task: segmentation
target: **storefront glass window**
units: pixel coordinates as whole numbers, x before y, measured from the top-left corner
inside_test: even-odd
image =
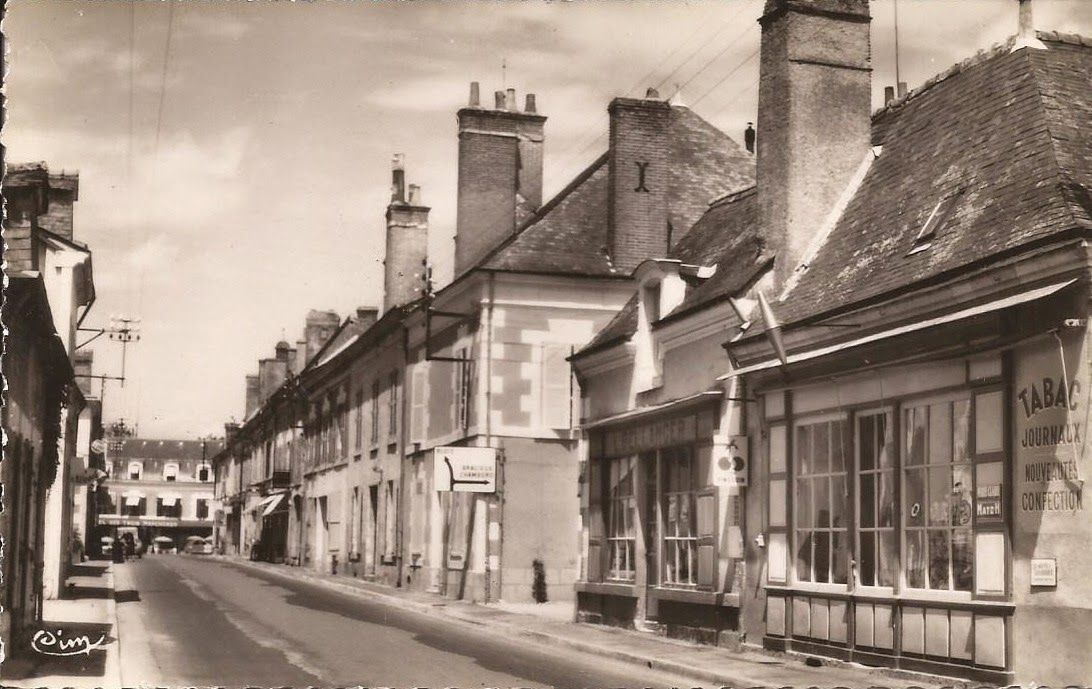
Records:
[[[675,448],[661,452],[664,489],[664,583],[670,585],[697,586],[697,534],[695,504],[696,483],[694,475],[695,471],[692,451],[688,448]]]
[[[635,578],[635,553],[637,508],[634,481],[636,458],[632,456],[610,460],[609,468],[609,483],[608,504],[609,578],[611,579],[631,581]]]
[[[973,566],[972,511],[972,466],[968,454],[970,403],[968,398],[906,408],[904,412],[905,433],[904,444],[904,478],[906,543],[905,548],[907,586],[911,588],[939,590],[971,591]]]
[[[860,522],[858,531],[860,584],[865,586],[893,587],[896,553],[894,485],[895,452],[891,412],[881,411],[862,414],[857,417],[858,507]]]
[[[804,582],[846,584],[848,564],[847,541],[847,494],[845,461],[846,445],[844,422],[839,419],[807,423],[796,426],[795,446],[796,478],[795,482],[796,580]]]

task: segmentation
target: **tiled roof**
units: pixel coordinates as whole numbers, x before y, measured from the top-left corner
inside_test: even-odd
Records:
[[[882,124],[883,149],[813,261],[777,311],[785,323],[876,298],[914,284],[955,274],[957,270],[1065,233],[1092,230],[1092,50],[1087,39],[1040,32],[1047,49],[1022,49],[1012,53],[1004,45],[952,68],[896,104],[878,113],[874,121]],[[928,249],[908,255],[922,226],[938,202],[962,188],[963,193]]]
[[[207,440],[158,440],[130,438],[111,442],[109,452],[111,456],[116,458],[186,460],[209,460],[223,449],[224,443],[223,439]]]
[[[754,186],[747,190],[724,197],[714,202],[672,250],[669,257],[687,264],[718,267],[714,274],[688,293],[681,305],[664,317],[661,322],[669,321],[737,293],[749,284],[772,258],[758,231],[757,220],[757,201]],[[627,340],[637,331],[637,299],[635,295],[591,341],[578,355],[585,355]]]
[[[479,268],[517,272],[550,273],[602,277],[621,276],[611,263],[607,250],[609,153],[600,157],[510,239],[484,258]],[[671,174],[668,220],[678,232],[691,227],[703,213],[711,199],[754,184],[754,160],[733,140],[685,107],[672,105],[669,127]]]

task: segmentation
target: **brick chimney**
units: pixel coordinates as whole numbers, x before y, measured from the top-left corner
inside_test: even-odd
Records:
[[[767,0],[760,22],[762,26],[757,148],[757,179],[760,214],[768,239],[776,250],[775,280],[781,286],[802,258],[810,239],[845,189],[870,147],[870,14],[867,0]]]
[[[227,422],[224,424],[225,436],[225,446],[230,445],[239,429],[239,424],[235,422]]]
[[[246,375],[246,390],[245,413],[245,418],[249,418],[260,406],[260,396],[259,375]]]
[[[259,360],[259,407],[266,402],[270,397],[287,379],[288,367],[287,359],[272,358]]]
[[[49,194],[49,172],[44,163],[24,164],[9,164],[5,172],[3,183],[3,196],[6,204],[3,222],[4,234],[3,259],[6,263],[5,274],[11,274],[38,269],[38,255],[35,245],[34,230],[39,227],[39,217],[48,210]]]
[[[668,254],[668,211],[670,151],[668,145],[668,134],[672,106],[653,89],[649,89],[644,99],[616,98],[609,105],[609,152],[608,249],[616,268],[627,275],[644,259],[664,257]]]
[[[495,92],[495,109],[481,107],[477,82],[473,82],[468,106],[459,110],[457,115],[459,136],[457,216],[454,271],[457,276],[469,268],[512,233],[518,225],[542,206],[544,116],[537,114],[534,94],[528,95],[525,110],[519,112],[514,89]]]
[[[326,342],[337,330],[340,324],[340,317],[335,311],[329,311],[310,310],[306,318],[304,331],[305,351],[305,361],[309,363]]]
[[[356,308],[355,319],[360,332],[365,331],[377,322],[379,313],[379,309],[375,307],[361,306]]]
[[[420,191],[418,185],[410,185],[408,200],[405,191],[405,180],[402,154],[396,154],[392,164],[392,197],[386,212],[386,238],[384,310],[410,303],[422,295],[424,283],[424,272],[427,258],[428,220],[429,208],[420,204]]]
[[[73,226],[74,204],[78,199],[79,181],[79,173],[66,173],[62,171],[60,174],[49,174],[48,210],[39,219],[40,227],[69,239],[73,239]]]

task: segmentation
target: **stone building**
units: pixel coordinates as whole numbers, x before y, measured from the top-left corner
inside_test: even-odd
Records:
[[[740,239],[718,258],[679,252],[637,270],[646,294],[573,360],[588,382],[591,417],[585,425],[592,490],[586,505],[588,569],[578,608],[586,618],[651,627],[730,645],[738,642],[995,683],[1071,683],[1092,673],[1083,654],[1092,598],[1083,572],[1092,534],[1083,506],[1089,281],[1086,234],[1092,227],[1092,137],[1089,130],[1092,85],[1071,75],[1088,73],[1092,55],[1087,38],[1032,31],[1029,2],[1022,3],[1020,33],[1005,45],[980,53],[870,114],[869,15],[867,2],[769,0],[763,13],[756,188],[722,203],[720,226]],[[651,370],[639,360],[643,347],[663,357]],[[702,281],[686,277],[714,264],[717,271]]]

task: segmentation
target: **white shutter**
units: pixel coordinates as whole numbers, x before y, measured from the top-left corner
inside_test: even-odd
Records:
[[[570,364],[566,359],[571,351],[570,345],[552,345],[548,344],[543,346],[542,357],[542,424],[549,428],[567,429],[571,427],[572,407],[572,374]]]
[[[426,441],[427,429],[427,411],[428,371],[426,363],[417,363],[412,370],[411,408],[410,441],[420,443]]]

